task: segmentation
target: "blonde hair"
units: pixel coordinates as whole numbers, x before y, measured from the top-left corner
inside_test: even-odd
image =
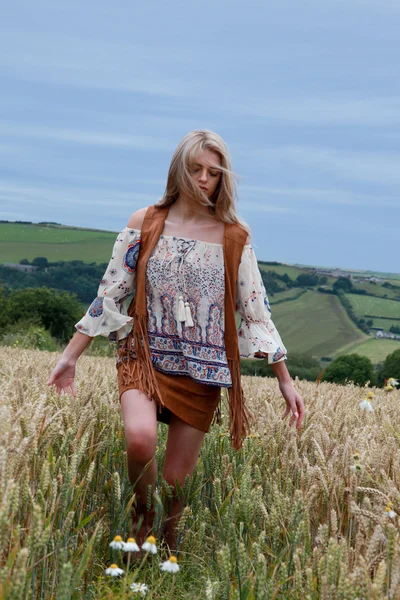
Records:
[[[193,206],[203,205],[208,207],[210,213],[217,219],[226,223],[239,223],[249,234],[249,226],[237,215],[235,206],[237,195],[234,172],[233,174],[228,149],[223,139],[217,134],[208,130],[195,130],[185,135],[174,152],[169,169],[166,187],[163,197],[156,206],[170,206],[178,199],[179,195],[183,195],[187,201]],[[221,165],[215,165],[215,170],[222,172],[217,188],[209,199],[194,183],[191,177],[190,170],[201,150],[209,150],[215,152],[220,157]]]

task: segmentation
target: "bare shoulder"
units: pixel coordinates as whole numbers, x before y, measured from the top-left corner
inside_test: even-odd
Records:
[[[147,211],[147,207],[138,210],[134,213],[131,216],[128,221],[127,226],[128,228],[141,230],[142,224]]]
[[[246,239],[245,244],[246,245],[250,245],[251,243],[251,236],[249,233]]]

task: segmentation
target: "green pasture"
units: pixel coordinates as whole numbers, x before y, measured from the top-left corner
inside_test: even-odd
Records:
[[[347,315],[338,298],[333,295],[323,294],[313,291],[307,291],[299,299],[273,306],[272,318],[289,353],[291,350],[308,353],[313,356],[330,356],[349,343],[359,342],[367,339],[367,335],[360,331]]]
[[[385,331],[389,331],[391,326],[394,325],[392,326],[400,327],[400,319],[399,319],[372,318],[373,323],[373,327],[384,329]]]
[[[353,307],[355,314],[359,316],[374,315],[378,317],[389,317],[397,319],[400,319],[400,302],[393,300],[360,295],[348,294],[347,296]]]
[[[374,365],[385,360],[386,356],[390,354],[396,350],[400,349],[400,341],[396,340],[371,338],[354,344],[348,345],[337,352],[334,357],[344,354],[349,354],[356,353],[368,357]]]
[[[400,299],[400,290],[393,290],[389,288],[382,287],[382,285],[378,284],[374,284],[365,282],[359,283],[352,283],[356,289],[363,289],[369,294],[373,296],[378,296],[384,298],[385,296],[389,299],[396,299],[396,298]]]
[[[270,294],[269,299],[270,305],[273,305],[282,300],[287,300],[296,299],[296,296],[298,296],[301,290],[298,288],[291,288],[293,289],[284,290],[286,291],[276,293],[272,296]]]
[[[297,276],[304,272],[302,269],[288,265],[271,265],[259,264],[260,270],[268,271],[272,271],[280,275],[284,275],[286,273],[291,279],[296,280]]]
[[[0,223],[0,263],[6,262],[17,263],[24,258],[30,261],[39,256],[46,257],[50,262],[64,260],[82,260],[86,262],[108,263],[117,234],[111,232],[55,226],[36,225],[34,224],[28,225],[12,223]]]

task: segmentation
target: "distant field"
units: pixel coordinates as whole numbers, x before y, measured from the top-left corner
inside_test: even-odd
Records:
[[[383,362],[387,355],[399,349],[400,349],[400,341],[384,339],[369,339],[346,347],[337,352],[334,356],[336,357],[342,354],[346,354],[357,353],[368,357],[372,363],[376,364],[380,362]]]
[[[82,260],[86,262],[108,263],[117,233],[98,231],[94,230],[35,225],[28,225],[9,223],[0,223],[0,263],[7,262],[18,263],[21,259],[26,258],[31,261],[36,257],[44,255],[49,261],[70,260]]]
[[[356,288],[365,290],[369,294],[378,296],[383,297],[386,295],[388,299],[393,299],[400,296],[400,290],[393,290],[389,288],[382,287],[381,285],[375,285],[371,283],[364,282],[362,283],[356,283]]]
[[[269,265],[259,264],[260,270],[268,271],[272,271],[281,275],[287,274],[291,279],[296,280],[297,276],[304,272],[304,271],[299,268],[283,265]]]
[[[392,300],[367,296],[348,294],[347,296],[353,307],[355,313],[360,315],[373,314],[378,316],[382,316],[400,318],[400,302]]]
[[[348,317],[336,296],[310,291],[306,291],[299,299],[276,305],[272,308],[272,318],[279,331],[288,350],[293,349],[319,357],[332,355],[345,345],[368,339],[367,335],[362,333]]]
[[[289,300],[293,298],[296,298],[297,295],[299,295],[300,289],[298,288],[291,288],[293,289],[284,290],[286,291],[275,293],[272,297],[272,294],[269,298],[269,301],[271,306],[282,300]]]

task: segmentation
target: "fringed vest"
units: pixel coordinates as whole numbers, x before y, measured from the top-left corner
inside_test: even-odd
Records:
[[[145,290],[147,262],[162,233],[169,207],[150,206],[147,211],[142,225],[140,247],[136,273],[136,292],[128,310],[128,315],[133,317],[133,330],[120,344],[119,354],[121,361],[122,379],[125,384],[131,383],[132,361],[136,361],[135,368],[137,387],[155,401],[161,410],[163,403],[157,383],[151,358],[147,332],[147,303]],[[251,416],[244,403],[244,397],[240,377],[240,357],[235,317],[236,295],[238,271],[247,234],[239,224],[225,224],[223,245],[224,259],[225,295],[224,307],[225,321],[225,331],[224,338],[226,354],[233,387],[228,388],[230,419],[230,436],[232,446],[238,450],[242,444],[242,436],[246,436],[249,432]],[[135,357],[131,357],[132,335],[134,336],[134,345]]]

